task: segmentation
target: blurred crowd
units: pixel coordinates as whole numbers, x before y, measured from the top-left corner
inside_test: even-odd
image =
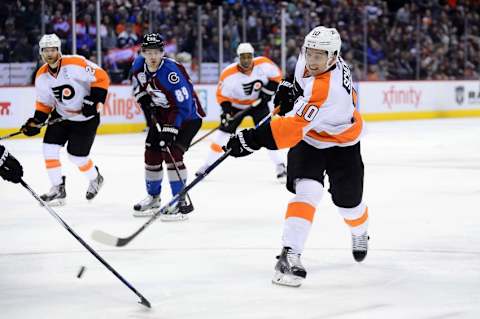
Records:
[[[246,40],[254,45],[257,55],[268,56],[280,65],[281,19],[281,8],[285,8],[287,29],[287,72],[291,72],[301,48],[304,35],[315,26],[322,25],[337,28],[342,36],[342,56],[352,67],[357,80],[452,79],[478,79],[480,72],[480,0],[425,0],[409,1],[355,0],[306,0],[286,1],[264,0],[186,1],[145,0],[101,0],[101,25],[98,31],[95,23],[96,9],[94,0],[76,0],[76,41],[77,53],[95,61],[97,31],[101,38],[103,63],[116,83],[128,77],[129,65],[137,52],[143,33],[150,31],[160,32],[165,37],[167,54],[174,57],[181,53],[180,57],[194,66],[199,63],[198,32],[202,35],[202,62],[219,62],[219,50],[218,3],[223,4],[223,41],[224,63],[234,61],[236,45]],[[45,15],[41,14],[41,0],[10,0],[0,2],[0,63],[38,61],[38,40],[41,35],[41,20],[45,21],[46,33],[55,33],[61,37],[63,44],[63,52],[70,54],[72,46],[72,31],[71,0],[45,0]]]

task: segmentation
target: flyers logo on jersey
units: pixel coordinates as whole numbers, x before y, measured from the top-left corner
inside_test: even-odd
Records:
[[[68,100],[72,99],[75,95],[75,91],[73,87],[69,85],[61,85],[63,86],[53,87],[52,90],[55,97],[58,101],[63,102],[64,100]]]
[[[242,84],[245,95],[251,95],[253,91],[257,92],[258,91],[262,88],[263,84],[262,81],[258,80],[256,80],[250,83]]]

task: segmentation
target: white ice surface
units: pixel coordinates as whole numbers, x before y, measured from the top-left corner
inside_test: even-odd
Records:
[[[133,204],[144,197],[143,148],[144,134],[98,136],[90,155],[105,177],[105,186],[92,204],[84,200],[87,181],[63,153],[62,161],[67,180],[67,206],[53,209],[76,231],[153,304],[151,311],[135,303],[139,299],[94,258],[21,186],[0,181],[0,318],[71,318],[339,318],[480,318],[480,119],[450,119],[425,121],[368,123],[362,147],[366,170],[364,199],[369,207],[371,248],[364,263],[356,264],[351,256],[349,232],[327,194],[319,206],[303,258],[309,275],[300,289],[271,285],[275,255],[279,253],[284,212],[291,194],[274,180],[274,169],[265,151],[260,151],[248,158],[238,159],[229,158],[191,191],[195,207],[189,221],[181,223],[154,223],[125,248],[108,247],[91,240],[90,233],[97,228],[119,236],[129,235],[147,220],[131,217]],[[9,140],[3,144],[23,163],[27,183],[41,195],[51,187],[44,168],[40,139]],[[191,175],[202,164],[209,142],[201,142],[187,153],[186,160]],[[88,267],[80,280],[75,277],[81,265]],[[164,184],[164,203],[170,198],[170,187]]]

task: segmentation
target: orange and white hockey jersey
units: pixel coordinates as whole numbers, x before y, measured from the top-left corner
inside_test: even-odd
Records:
[[[59,62],[56,74],[52,74],[48,67],[48,64],[44,64],[37,72],[35,81],[36,97],[36,110],[46,113],[50,113],[54,108],[63,118],[67,118],[72,121],[84,121],[91,118],[83,116],[81,112],[83,105],[84,97],[90,95],[90,88],[97,87],[107,90],[110,82],[108,75],[104,70],[94,63],[81,56],[73,55],[63,55]]]
[[[300,55],[295,71],[295,85],[301,94],[296,101],[292,112],[285,117],[270,122],[271,133],[277,148],[283,148],[292,147],[302,140],[312,146],[321,149],[337,146],[348,146],[356,144],[359,140],[364,126],[363,119],[356,108],[357,96],[352,84],[350,69],[341,58],[337,59],[335,67],[329,71],[315,77],[307,75],[304,56]]]
[[[260,56],[253,59],[253,69],[247,73],[243,73],[237,63],[231,64],[222,71],[218,85],[216,95],[218,105],[225,101],[230,101],[233,107],[240,109],[244,109],[248,107],[259,98],[259,94],[262,86],[264,86],[270,81],[280,82],[282,77],[281,69],[268,58]]]

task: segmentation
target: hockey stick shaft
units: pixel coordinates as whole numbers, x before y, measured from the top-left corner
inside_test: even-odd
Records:
[[[274,110],[267,115],[256,125],[255,124],[255,128],[257,128],[263,124],[269,119],[280,111],[280,107],[278,106],[274,108]]]
[[[245,114],[253,108],[260,104],[261,100],[262,99],[258,99],[250,106],[234,115],[229,121],[228,119],[227,126],[228,124],[229,123],[235,121],[239,118]],[[190,147],[191,147],[198,143],[216,131],[222,126],[220,125],[219,125],[202,136],[195,141],[191,143]]]
[[[140,228],[131,235],[123,238],[114,236],[99,230],[93,232],[92,237],[96,240],[100,242],[105,244],[119,247],[127,245],[130,242],[135,238],[142,232],[162,214],[166,212],[171,209],[172,205],[176,203],[181,196],[183,196],[197,184],[202,180],[214,169],[229,156],[231,150],[227,150],[224,154],[213,163],[202,173],[195,178],[191,183],[186,186],[178,193],[163,207],[152,215],[148,221],[143,224]]]
[[[66,119],[63,118],[59,118],[43,123],[40,125],[37,126],[40,128],[47,125],[51,125],[62,121]],[[7,135],[0,137],[0,140],[4,140],[12,137],[18,135],[23,134],[23,132],[24,131],[20,130],[19,131],[11,133]]]
[[[38,196],[24,180],[21,180],[20,182],[22,186],[28,190],[32,195],[64,228],[83,246],[99,261],[111,272],[124,284],[132,291],[141,299],[140,303],[145,306],[149,308],[151,307],[150,302],[141,294],[127,281],[111,266],[92,248],[71,228],[69,226],[55,211]]]

